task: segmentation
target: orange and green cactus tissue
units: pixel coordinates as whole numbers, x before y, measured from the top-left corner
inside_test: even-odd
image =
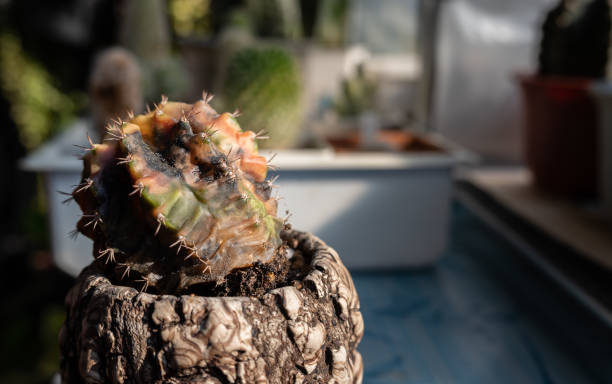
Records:
[[[279,235],[285,224],[276,214],[277,208],[276,199],[271,196],[272,182],[267,179],[268,161],[257,152],[257,134],[241,129],[233,113],[217,113],[209,104],[210,98],[205,93],[203,99],[191,104],[168,101],[164,96],[154,110],[139,116],[130,115],[128,121],[118,121],[109,127],[104,141],[99,144],[92,143],[83,156],[84,166],[81,182],[71,194],[84,212],[77,224],[77,230],[93,240],[96,262],[119,281],[141,285],[141,289],[165,293],[180,293],[195,285],[220,281],[232,271],[258,264],[270,263],[282,255],[283,243]]]

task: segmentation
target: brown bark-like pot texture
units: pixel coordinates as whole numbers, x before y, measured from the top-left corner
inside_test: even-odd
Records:
[[[142,293],[133,288],[115,285],[92,265],[83,271],[66,298],[68,316],[60,334],[61,370],[63,383],[340,383],[362,383],[362,360],[357,348],[364,329],[358,297],[351,278],[336,252],[316,237],[307,233],[288,231],[283,235],[292,250],[293,258],[303,258],[305,274],[257,297],[208,297],[192,295],[177,296]]]

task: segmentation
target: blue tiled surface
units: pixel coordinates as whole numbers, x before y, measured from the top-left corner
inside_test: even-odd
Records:
[[[455,206],[449,249],[437,267],[425,270],[382,273],[353,272],[353,276],[360,298],[365,324],[365,333],[360,348],[364,361],[364,383],[406,383],[410,384],[459,383],[509,383],[566,383],[570,384],[611,382],[610,369],[605,367],[610,352],[608,347],[603,346],[603,352],[591,351],[595,358],[584,354],[569,339],[574,338],[584,341],[598,336],[590,334],[583,337],[581,328],[590,326],[569,315],[571,337],[567,337],[562,324],[556,324],[554,317],[565,323],[564,314],[571,308],[562,293],[529,281],[538,279],[517,271],[520,290],[504,282],[504,278],[487,265],[486,257],[513,263],[517,256],[512,249],[488,230],[463,208]],[[504,272],[512,269],[507,266],[502,266]]]

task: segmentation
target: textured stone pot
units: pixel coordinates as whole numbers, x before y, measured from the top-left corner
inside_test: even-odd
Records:
[[[139,292],[133,288],[114,285],[93,266],[84,269],[66,299],[68,315],[60,335],[61,372],[64,383],[288,383],[362,383],[362,360],[357,348],[364,329],[358,298],[351,277],[335,251],[311,234],[294,231],[283,233],[294,252],[292,257],[302,257],[309,268],[303,279],[292,281],[290,285],[272,290],[260,297],[213,297],[158,295]]]

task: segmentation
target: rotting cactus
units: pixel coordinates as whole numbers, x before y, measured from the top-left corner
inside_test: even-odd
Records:
[[[280,234],[285,222],[276,216],[276,200],[271,196],[272,182],[267,179],[268,161],[257,153],[257,135],[250,131],[242,131],[233,113],[218,114],[209,104],[211,98],[206,95],[194,104],[170,102],[165,98],[150,112],[117,122],[108,128],[106,141],[86,149],[81,183],[75,187],[72,195],[84,213],[77,225],[77,230],[94,240],[94,256],[112,280],[158,293],[180,293],[195,285],[211,283],[219,286],[232,271],[251,266],[260,266],[261,279],[255,279],[259,285],[273,284],[275,273],[281,273],[286,263]]]

